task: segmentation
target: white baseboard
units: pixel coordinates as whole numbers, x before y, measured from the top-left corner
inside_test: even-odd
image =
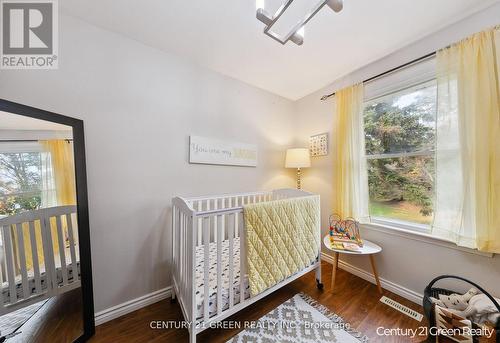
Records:
[[[95,324],[96,326],[129,313],[144,307],[165,299],[171,296],[171,291],[172,287],[171,286],[164,288],[137,298],[109,308],[99,312],[95,313]]]
[[[402,297],[420,305],[422,304],[423,295],[416,292],[398,284],[380,277],[379,278],[382,288],[383,288]],[[342,269],[365,280],[370,282],[376,284],[375,278],[372,273],[359,268],[343,261],[339,260],[338,266]],[[333,257],[330,255],[323,252],[322,251],[321,256],[322,260],[332,264],[333,262]]]

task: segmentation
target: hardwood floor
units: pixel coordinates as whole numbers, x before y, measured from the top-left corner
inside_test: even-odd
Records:
[[[330,291],[331,264],[322,263],[323,280],[325,287],[323,291],[317,290],[314,278],[314,272],[308,274],[241,311],[227,320],[243,321],[256,320],[270,311],[295,294],[301,292],[307,293],[334,312],[341,316],[355,328],[367,335],[371,342],[422,342],[426,337],[408,338],[397,336],[377,336],[377,327],[383,327],[389,329],[416,329],[420,326],[427,326],[426,321],[418,322],[380,302],[380,295],[376,286],[342,270],[337,271],[335,290],[333,295]],[[173,304],[167,299],[101,325],[96,328],[96,333],[90,342],[188,342],[188,329],[150,329],[150,321],[184,320],[178,303]],[[241,330],[208,329],[198,336],[197,342],[225,342]],[[385,290],[385,295],[423,314],[422,307]]]
[[[83,333],[82,297],[81,288],[76,289],[51,298],[27,321],[19,328],[18,333],[4,342],[8,343],[19,343],[42,342],[61,343],[72,342]]]

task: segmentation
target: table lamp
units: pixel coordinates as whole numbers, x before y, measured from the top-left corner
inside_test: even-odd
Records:
[[[310,167],[310,154],[308,148],[294,148],[290,149],[287,149],[286,154],[285,168],[297,168],[297,189],[301,189],[301,168],[305,168]]]

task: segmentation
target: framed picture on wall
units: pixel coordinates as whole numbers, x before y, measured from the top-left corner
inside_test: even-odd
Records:
[[[257,167],[257,146],[253,144],[249,144],[222,140],[192,135],[190,138],[189,162],[196,164],[228,165],[231,166],[242,166]]]
[[[311,157],[323,156],[328,155],[328,133],[322,133],[316,135],[310,136],[309,142],[309,146],[310,152]]]

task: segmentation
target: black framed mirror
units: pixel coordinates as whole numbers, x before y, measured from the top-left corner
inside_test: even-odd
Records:
[[[47,111],[0,99],[0,309],[0,342],[84,342],[95,333],[87,186],[86,175],[84,131],[83,121]]]

